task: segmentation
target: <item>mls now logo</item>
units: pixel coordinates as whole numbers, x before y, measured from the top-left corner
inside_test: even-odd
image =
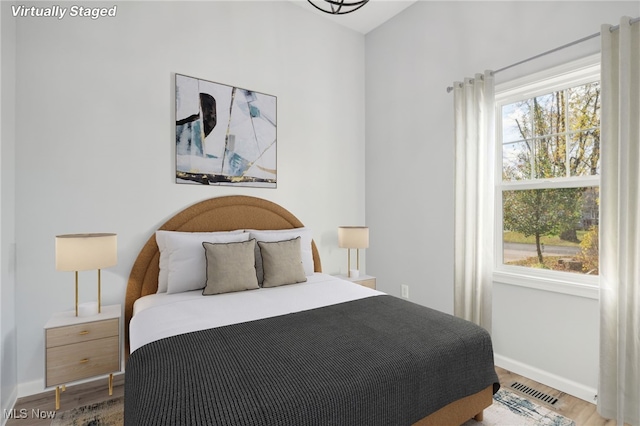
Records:
[[[52,410],[48,410],[32,409],[29,413],[29,410],[25,409],[16,409],[8,410],[4,409],[3,414],[5,419],[24,419],[28,418],[47,419],[54,419],[56,415],[56,411]]]
[[[8,410],[4,410],[4,418],[7,419],[24,419],[28,417],[28,411],[27,409],[23,409],[17,410],[16,409]]]

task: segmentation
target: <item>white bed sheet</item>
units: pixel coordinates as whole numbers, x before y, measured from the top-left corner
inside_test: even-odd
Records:
[[[162,293],[145,296],[135,302],[129,330],[131,352],[144,345],[160,339],[184,333],[239,323],[317,308],[378,295],[384,293],[326,274],[316,273],[304,283],[209,296],[203,296],[201,290],[172,294]]]

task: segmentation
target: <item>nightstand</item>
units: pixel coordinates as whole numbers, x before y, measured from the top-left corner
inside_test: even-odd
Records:
[[[101,307],[101,313],[89,316],[75,317],[75,311],[55,313],[45,325],[45,379],[46,387],[55,387],[56,410],[60,408],[60,390],[65,391],[65,385],[71,382],[108,375],[109,396],[113,393],[113,373],[121,370],[120,330],[121,305],[110,305]]]
[[[376,289],[376,278],[372,276],[365,275],[361,275],[357,277],[349,277],[345,275],[337,275],[338,278],[350,281],[372,289]]]

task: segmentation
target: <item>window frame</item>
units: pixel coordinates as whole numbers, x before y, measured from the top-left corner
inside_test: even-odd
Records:
[[[580,187],[600,186],[600,176],[580,176],[520,181],[502,181],[503,144],[502,107],[508,104],[595,81],[600,81],[600,55],[593,55],[517,79],[496,85],[495,90],[496,125],[495,130],[496,143],[495,156],[495,221],[494,282],[595,299],[599,299],[599,276],[587,275],[568,272],[544,270],[503,264],[503,229],[502,192],[508,190]]]

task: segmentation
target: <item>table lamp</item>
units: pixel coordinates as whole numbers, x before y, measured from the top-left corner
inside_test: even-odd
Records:
[[[364,248],[368,248],[369,244],[369,228],[365,226],[340,226],[338,232],[339,248],[348,248],[348,277],[359,277],[359,249]],[[356,249],[357,253],[357,266],[355,270],[351,270],[351,260],[350,255],[351,249]]]
[[[98,313],[101,313],[101,269],[116,265],[117,261],[117,238],[116,234],[110,233],[92,233],[88,234],[69,234],[56,236],[56,246],[55,250],[56,258],[56,270],[63,271],[75,271],[75,315],[78,316],[78,272],[81,271],[98,269]]]

